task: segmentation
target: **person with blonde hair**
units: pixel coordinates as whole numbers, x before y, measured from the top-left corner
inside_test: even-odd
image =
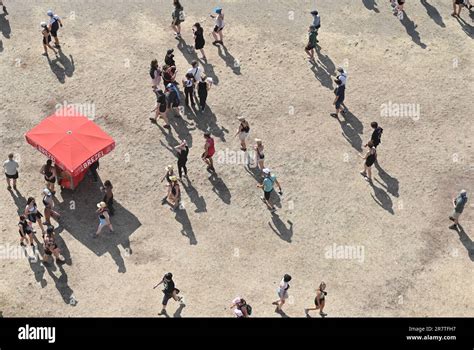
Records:
[[[246,142],[245,142],[249,134],[250,129],[249,124],[243,116],[241,116],[237,118],[240,122],[240,124],[236,134],[235,133],[235,137],[238,136],[241,144],[241,150],[245,152],[247,149]]]
[[[99,225],[97,231],[93,236],[93,238],[97,238],[101,232],[104,227],[107,226],[109,227],[111,233],[114,233],[113,227],[111,223],[109,212],[108,208],[106,203],[102,201],[103,202],[101,202],[97,204],[97,209],[98,208],[96,212],[98,215],[99,221]]]
[[[327,316],[327,314],[323,312],[325,305],[325,296],[327,295],[325,282],[321,282],[317,290],[316,291],[316,296],[314,300],[315,306],[314,308],[308,308],[304,309],[305,313],[306,316],[309,317],[309,311],[320,310],[319,314],[323,317]]]
[[[255,163],[257,167],[261,170],[265,169],[264,162],[265,157],[264,152],[264,148],[263,143],[261,139],[256,138],[255,140],[256,144],[254,145],[255,157]]]

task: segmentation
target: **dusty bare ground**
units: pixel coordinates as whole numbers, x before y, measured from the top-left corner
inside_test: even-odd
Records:
[[[472,20],[464,9],[462,23],[451,17],[451,1],[406,2],[406,19],[401,23],[391,14],[387,1],[355,0],[317,1],[322,20],[317,66],[308,65],[304,50],[313,2],[292,0],[252,1],[183,1],[187,17],[182,29],[186,46],[192,43],[191,25],[204,20],[213,7],[220,4],[226,13],[225,50],[217,49],[206,34],[207,72],[216,83],[209,96],[210,111],[203,115],[186,114],[183,120],[174,120],[170,137],[148,121],[154,102],[148,76],[149,61],[156,57],[162,62],[166,49],[174,47],[180,78],[195,55],[175,40],[169,28],[172,1],[6,1],[10,15],[0,17],[2,48],[0,54],[2,156],[13,150],[21,160],[20,196],[11,196],[5,188],[0,203],[1,247],[18,245],[17,212],[29,195],[39,198],[43,180],[38,172],[45,158],[26,143],[23,134],[54,110],[56,103],[94,103],[98,124],[116,139],[117,149],[101,161],[100,176],[113,182],[118,214],[112,218],[118,234],[106,234],[94,242],[88,235],[96,230],[95,204],[101,199],[97,185],[88,178],[75,193],[65,192],[57,195],[65,227],[59,230],[60,246],[68,261],[64,268],[47,269],[25,258],[0,260],[0,309],[4,316],[157,316],[163,294],[151,286],[170,270],[187,303],[185,309],[170,301],[169,314],[184,316],[232,316],[227,307],[234,296],[242,295],[252,304],[255,316],[274,316],[275,289],[284,272],[294,276],[286,312],[291,317],[304,317],[303,308],[312,305],[314,290],[323,279],[328,285],[327,312],[331,316],[473,316],[473,214],[470,202],[461,218],[465,236],[448,229],[452,197],[463,187],[473,194],[473,175],[471,103],[473,93]],[[217,163],[218,180],[211,180],[199,157],[203,146],[202,130],[211,127],[218,150],[238,151],[236,116],[246,115],[251,124],[251,138],[260,137],[265,141],[267,165],[276,173],[285,191],[276,215],[271,215],[259,198],[256,178],[247,172],[242,164]],[[184,209],[175,214],[160,203],[166,191],[160,180],[166,164],[176,162],[168,147],[176,145],[180,137],[192,144],[189,165],[191,182],[183,192]],[[64,56],[50,65],[42,53],[39,25],[49,7],[65,19],[61,35]],[[370,136],[370,122],[376,120],[385,128],[373,188],[358,174],[362,162],[356,155]],[[334,70],[344,64],[350,74],[345,98],[350,114],[339,122],[328,115],[332,111]],[[364,250],[363,259],[330,259],[326,250],[333,245],[361,246]],[[381,105],[391,103],[419,105],[419,116],[381,116]],[[213,27],[210,18],[203,23],[207,33]],[[78,305],[70,305],[71,295]]]

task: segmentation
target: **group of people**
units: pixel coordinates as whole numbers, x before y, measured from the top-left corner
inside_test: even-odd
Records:
[[[44,55],[48,57],[48,48],[52,50],[55,55],[59,54],[56,49],[60,50],[61,48],[58,37],[58,33],[60,26],[62,29],[63,25],[60,17],[53,12],[52,10],[48,10],[47,13],[48,18],[48,22],[44,21],[40,23],[41,30],[42,34],[42,40],[44,51]],[[53,37],[54,39],[54,47],[50,45]]]

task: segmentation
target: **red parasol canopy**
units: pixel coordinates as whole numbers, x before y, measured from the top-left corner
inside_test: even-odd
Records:
[[[98,126],[86,117],[73,111],[67,111],[69,113],[59,112],[46,118],[38,125],[31,130],[25,135],[27,142],[51,159],[64,170],[74,176],[86,170],[89,166],[100,158],[112,151],[115,147],[115,141]]]

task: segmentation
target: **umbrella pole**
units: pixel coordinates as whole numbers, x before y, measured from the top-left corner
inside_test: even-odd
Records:
[[[71,186],[71,190],[74,190],[75,188],[73,180],[73,176],[70,174],[68,174]]]

